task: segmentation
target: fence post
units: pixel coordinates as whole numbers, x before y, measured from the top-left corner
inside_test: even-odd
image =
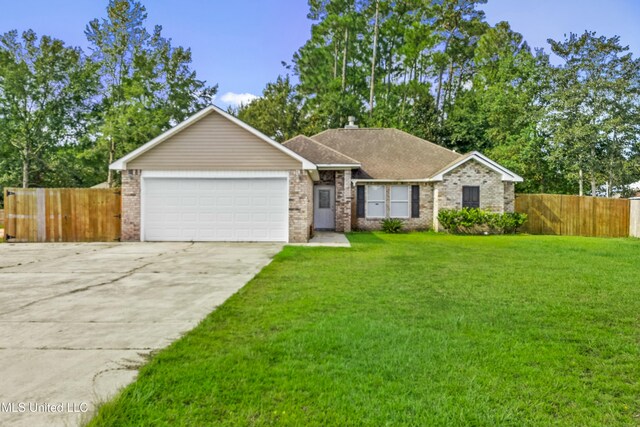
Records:
[[[45,189],[39,187],[36,191],[36,201],[37,207],[36,211],[37,233],[37,242],[46,242],[46,219],[45,196]]]
[[[640,198],[633,198],[629,200],[630,204],[629,221],[629,235],[632,237],[640,237]]]

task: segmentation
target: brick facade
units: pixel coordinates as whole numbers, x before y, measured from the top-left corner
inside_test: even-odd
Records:
[[[494,212],[501,213],[505,211],[505,187],[502,181],[502,175],[474,160],[467,162],[450,172],[444,175],[444,179],[436,185],[438,192],[438,209],[462,209],[462,186],[480,186],[480,208]]]
[[[390,186],[395,185],[420,185],[420,217],[404,219],[405,225],[405,230],[415,230],[438,229],[437,212],[441,209],[462,209],[462,186],[480,186],[480,208],[495,212],[514,212],[514,182],[502,182],[502,175],[476,161],[472,160],[446,174],[442,182],[426,183],[397,182],[384,184],[386,193],[386,215],[390,217]],[[356,196],[356,186],[351,190],[352,198],[351,208],[352,212],[352,225],[354,229],[363,230],[379,230],[381,226],[381,219],[356,218],[357,205]]]
[[[504,212],[515,212],[515,184],[512,182],[504,182]]]
[[[313,230],[313,182],[306,171],[300,170],[294,170],[289,172],[289,243],[303,243],[308,241],[312,234]]]
[[[341,170],[335,172],[336,200],[336,215],[335,226],[337,232],[351,232],[351,207],[352,201],[351,170]]]
[[[122,172],[122,207],[121,230],[121,241],[140,241],[141,237],[140,233],[141,215],[141,188],[140,184],[141,170],[127,170]]]
[[[410,187],[413,185],[419,185],[420,189],[420,197],[419,201],[420,205],[419,214],[419,218],[402,218],[405,230],[426,230],[431,228],[433,220],[433,184],[421,182],[419,183],[413,182],[393,182],[395,183],[381,184],[385,186],[386,212],[386,216],[390,217],[390,187],[397,185],[405,185]],[[357,218],[356,211],[357,207],[356,192],[356,186],[353,186],[351,191],[352,199],[351,207],[352,211],[352,228],[359,230],[377,230],[381,229],[381,219]],[[409,191],[409,216],[411,213],[411,188]]]
[[[323,171],[319,171],[319,181],[318,181],[313,184],[318,185],[335,185],[336,179],[336,171],[332,170],[321,170]]]
[[[385,186],[387,217],[390,213],[390,186],[395,185],[420,185],[420,203],[419,218],[404,218],[405,230],[424,230],[437,227],[437,213],[440,209],[451,208],[458,209],[462,207],[462,187],[466,185],[480,186],[480,207],[495,212],[514,212],[514,182],[503,182],[500,174],[473,160],[444,175],[443,181],[433,183],[417,182],[391,182],[379,184]],[[351,170],[320,171],[320,181],[314,183],[307,172],[302,170],[289,171],[289,241],[293,243],[307,242],[313,234],[314,196],[314,184],[335,185],[336,205],[336,232],[349,232],[353,229],[360,230],[377,230],[381,228],[381,219],[356,218],[356,186],[352,185]],[[140,170],[126,170],[122,176],[122,228],[121,241],[141,241],[141,203]],[[409,212],[411,215],[411,190],[409,191]]]
[[[351,170],[324,170],[319,172],[319,180],[313,183],[316,185],[326,185],[335,187],[335,231],[340,232],[350,232],[352,227],[351,222],[351,205],[352,201],[351,180]]]

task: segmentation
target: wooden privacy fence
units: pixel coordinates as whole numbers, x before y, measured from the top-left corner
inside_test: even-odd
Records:
[[[515,212],[527,213],[528,219],[520,231],[535,234],[560,235],[568,235],[602,237],[629,237],[630,221],[630,201],[626,199],[614,199],[580,196],[541,194],[517,194],[515,202]]]
[[[29,189],[5,188],[4,200],[5,208],[5,238],[11,242],[70,242],[115,241],[120,239],[121,198],[119,190],[111,189]]]

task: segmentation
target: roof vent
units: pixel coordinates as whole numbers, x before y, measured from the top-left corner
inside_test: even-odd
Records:
[[[349,116],[348,119],[348,123],[345,127],[345,129],[358,129],[358,125],[355,124],[355,117],[353,116]]]

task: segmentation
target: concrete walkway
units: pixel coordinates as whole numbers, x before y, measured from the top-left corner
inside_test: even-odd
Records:
[[[351,247],[350,242],[343,233],[340,233],[328,231],[315,231],[312,239],[307,243],[291,244],[297,246],[315,246],[338,247]]]
[[[0,244],[0,425],[22,426],[75,425],[88,418],[96,403],[106,400],[135,378],[137,368],[153,350],[163,348],[197,325],[204,317],[234,293],[264,267],[281,248],[281,244],[230,244],[156,243],[106,244]]]

